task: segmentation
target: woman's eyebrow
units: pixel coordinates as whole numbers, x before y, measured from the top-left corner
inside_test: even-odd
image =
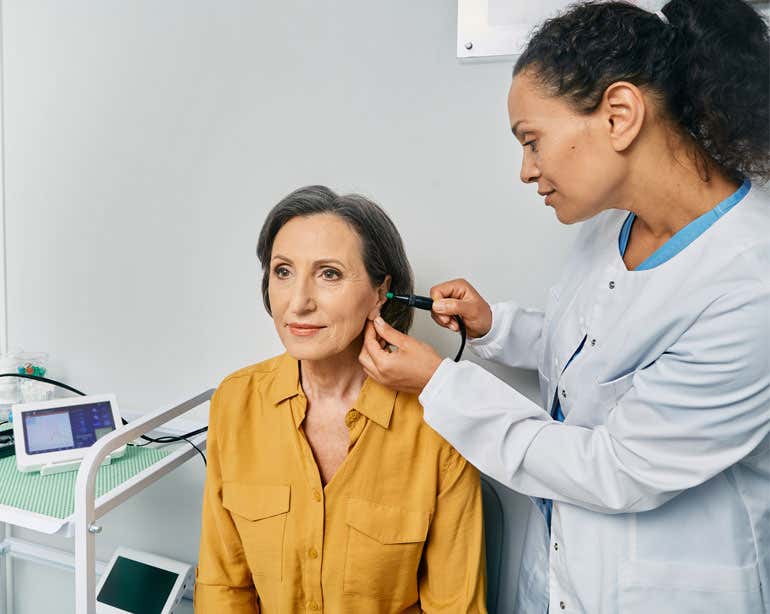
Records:
[[[343,261],[333,258],[321,258],[311,262],[314,267],[320,266],[326,264],[334,264],[345,269],[347,265]],[[289,264],[293,264],[293,261],[289,258],[281,254],[276,254],[271,257],[271,262],[277,260],[283,261]]]
[[[341,261],[337,259],[331,258],[325,258],[314,261],[313,265],[318,266],[324,264],[335,264],[343,268],[347,265]]]

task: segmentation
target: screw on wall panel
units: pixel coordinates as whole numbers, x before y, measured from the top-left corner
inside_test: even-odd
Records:
[[[94,524],[90,524],[88,528],[88,532],[95,535],[101,533],[102,531],[102,526]]]

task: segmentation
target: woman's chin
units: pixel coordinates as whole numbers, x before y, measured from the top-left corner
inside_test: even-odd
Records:
[[[285,340],[284,345],[288,354],[299,361],[303,360],[308,361],[318,361],[330,358],[340,353],[340,348],[336,347],[329,347],[329,344],[315,342],[314,340],[293,340]]]

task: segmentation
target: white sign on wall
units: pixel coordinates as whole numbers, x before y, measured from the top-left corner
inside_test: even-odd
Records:
[[[458,0],[458,22],[457,57],[461,59],[474,59],[499,57],[506,60],[522,51],[533,30],[546,19],[557,15],[565,10],[575,0],[541,0],[534,2],[527,0]],[[632,3],[652,12],[659,10],[666,4],[666,0],[628,0]],[[763,0],[751,2],[761,8],[764,15],[768,14],[768,2]]]

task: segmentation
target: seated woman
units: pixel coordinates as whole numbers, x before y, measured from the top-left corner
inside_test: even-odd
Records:
[[[366,377],[358,360],[366,321],[379,315],[403,333],[411,326],[412,309],[386,300],[386,292],[412,293],[412,275],[398,231],[379,206],[358,195],[339,196],[327,188],[315,185],[288,194],[270,213],[259,236],[257,252],[263,270],[262,295],[287,353],[229,375],[212,398],[200,554],[195,591],[195,612],[203,614],[328,612],[334,614],[367,614],[413,612],[486,613],[483,529],[479,474],[423,420],[417,397],[392,391]]]

